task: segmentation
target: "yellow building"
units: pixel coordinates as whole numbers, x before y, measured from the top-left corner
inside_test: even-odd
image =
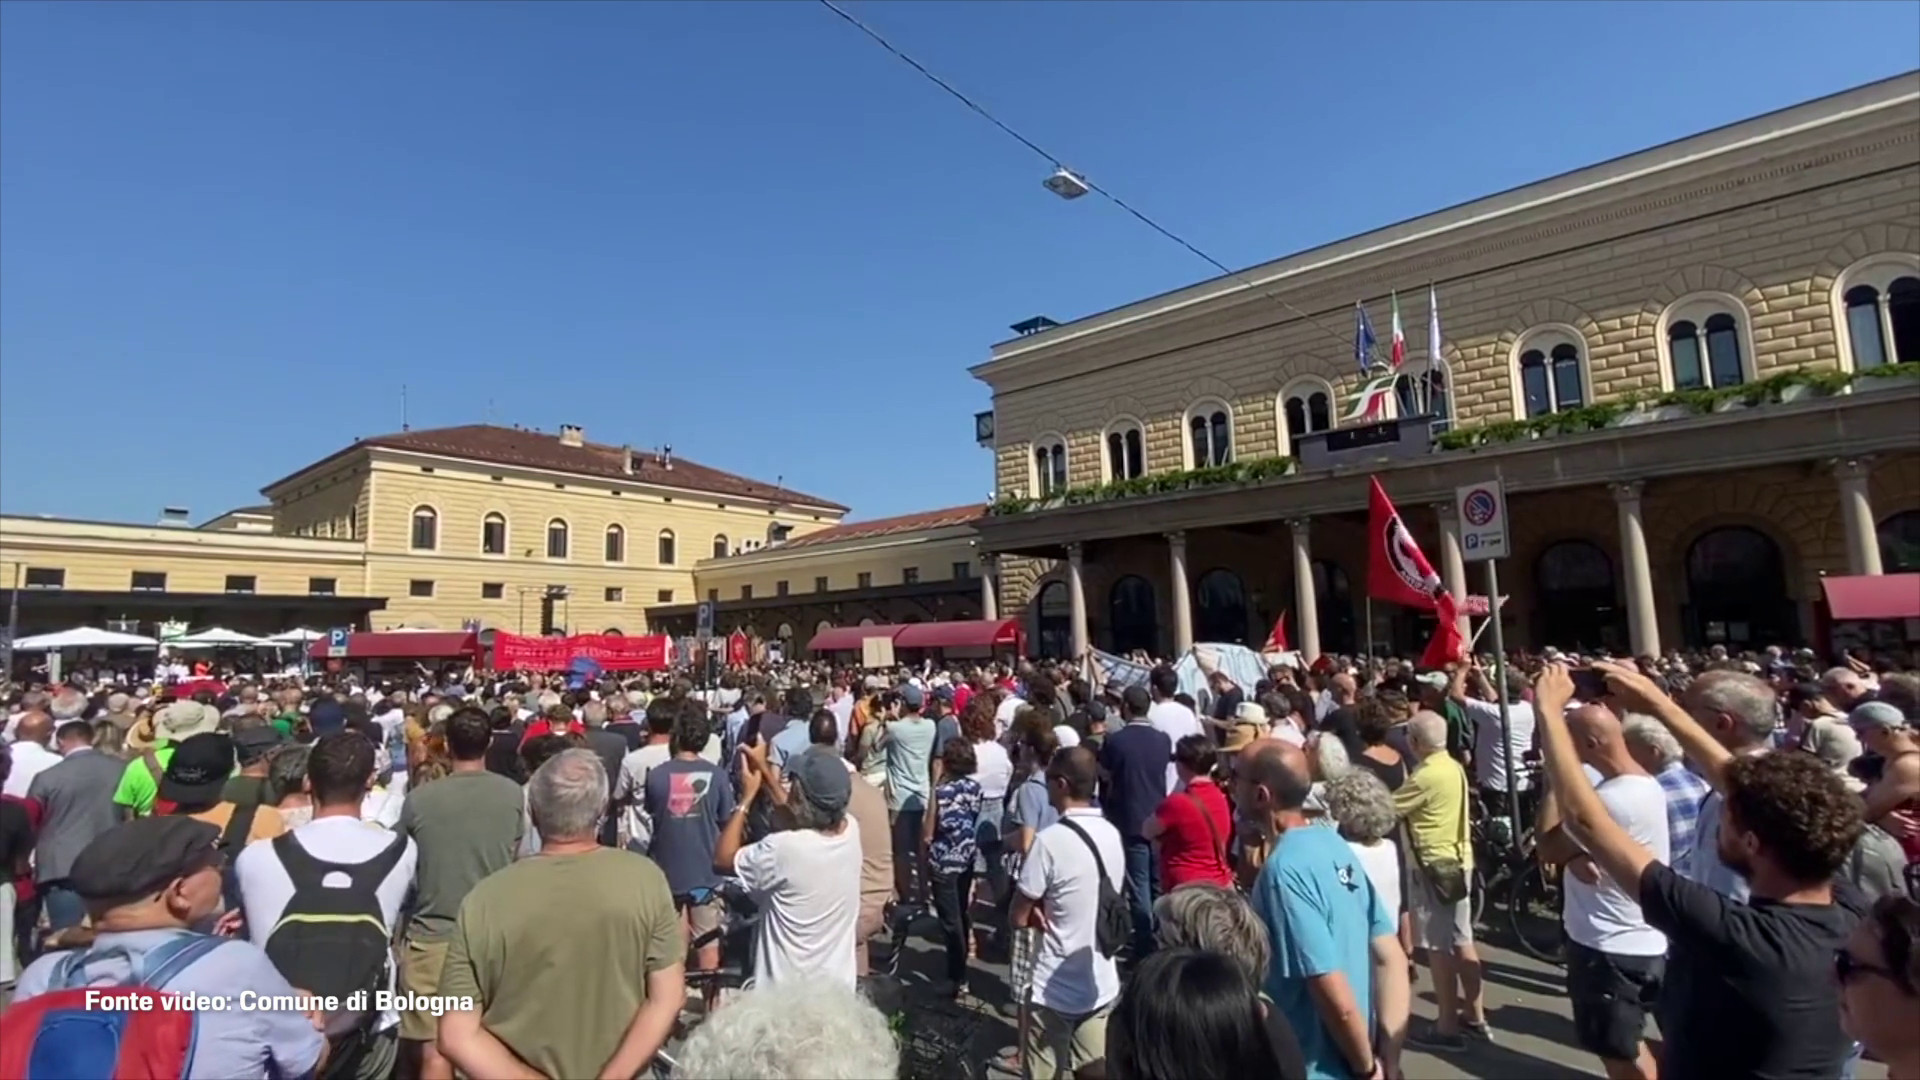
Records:
[[[82,622],[222,622],[252,632],[273,632],[342,609],[318,598],[354,598],[354,625],[370,629],[417,628],[640,633],[648,628],[647,608],[693,602],[696,563],[717,556],[753,553],[839,524],[845,506],[654,451],[588,442],[582,429],[566,425],[556,432],[472,425],[367,438],[264,487],[269,505],[228,512],[200,527],[120,525],[11,516],[0,518],[0,584],[19,587],[22,634]]]

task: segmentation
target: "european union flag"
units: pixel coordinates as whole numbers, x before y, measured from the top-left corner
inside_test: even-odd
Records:
[[[1370,359],[1377,342],[1367,314],[1362,304],[1356,301],[1355,360],[1361,372],[1366,373],[1370,368]]]

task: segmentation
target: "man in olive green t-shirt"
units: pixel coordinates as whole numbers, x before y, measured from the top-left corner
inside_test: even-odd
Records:
[[[530,813],[541,840],[541,851],[479,881],[461,905],[438,986],[443,998],[471,998],[473,1008],[449,1010],[440,1020],[437,1044],[456,1069],[470,1076],[510,1076],[528,1066],[551,1077],[632,1076],[644,1068],[665,1041],[685,1001],[686,942],[664,873],[646,856],[598,845],[597,830],[610,793],[604,767],[593,751],[571,748],[543,764],[526,785]],[[564,917],[555,920],[555,897],[565,898]]]

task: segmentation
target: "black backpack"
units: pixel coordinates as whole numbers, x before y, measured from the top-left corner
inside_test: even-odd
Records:
[[[406,853],[407,838],[396,834],[388,848],[362,864],[341,864],[321,861],[305,850],[291,832],[270,841],[295,890],[265,942],[266,955],[290,984],[312,995],[337,997],[342,1008],[328,1015],[323,1030],[339,1054],[342,1041],[368,1031],[381,1012],[376,1006],[376,992],[388,990],[392,935],[379,902],[378,888]],[[346,887],[328,887],[323,880],[336,873],[351,879]],[[365,997],[351,1002],[352,995],[364,992]]]
[[[1063,816],[1059,821],[1079,837],[1093,856],[1099,875],[1095,929],[1095,944],[1102,957],[1112,958],[1122,950],[1130,939],[1132,918],[1123,894],[1115,888],[1108,874],[1098,848],[1090,836],[1069,817]]]

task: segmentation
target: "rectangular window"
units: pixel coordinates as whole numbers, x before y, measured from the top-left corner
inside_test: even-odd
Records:
[[[24,585],[28,588],[55,589],[64,588],[65,570],[61,568],[26,567]]]
[[[915,585],[919,583],[920,577],[918,567],[905,567],[902,572],[902,583],[906,585]]]
[[[707,601],[711,603],[718,602],[719,598],[719,590],[716,588],[711,588],[707,590]]]
[[[858,573],[857,578],[857,588],[864,589],[868,589],[872,588],[872,573],[863,571]]]
[[[492,582],[494,583],[481,583],[481,599],[502,599],[504,595],[504,587],[503,583]]]
[[[671,589],[662,589],[657,591],[657,602],[662,603],[672,603],[674,596],[674,591]]]
[[[337,594],[337,579],[329,577],[309,577],[308,590],[309,595],[322,596],[332,596]]]
[[[131,572],[131,583],[130,587],[132,591],[153,592],[166,592],[167,576],[166,572],[136,571]]]
[[[969,580],[972,575],[972,564],[967,561],[957,561],[952,564],[952,578],[957,581]]]
[[[816,576],[814,580],[814,592],[825,592],[829,591],[829,578],[826,576]]]
[[[257,590],[257,578],[253,575],[227,575],[225,579],[224,592],[235,594],[254,594]]]
[[[743,584],[740,590],[741,600],[749,600],[753,598],[753,586],[750,584]]]
[[[606,587],[604,590],[604,601],[610,603],[618,603],[623,602],[624,592],[623,587]]]
[[[435,587],[433,580],[415,579],[409,581],[409,597],[429,598],[433,596]]]
[[[776,582],[776,595],[781,597],[788,596],[790,592],[790,588],[789,581],[783,579]]]

